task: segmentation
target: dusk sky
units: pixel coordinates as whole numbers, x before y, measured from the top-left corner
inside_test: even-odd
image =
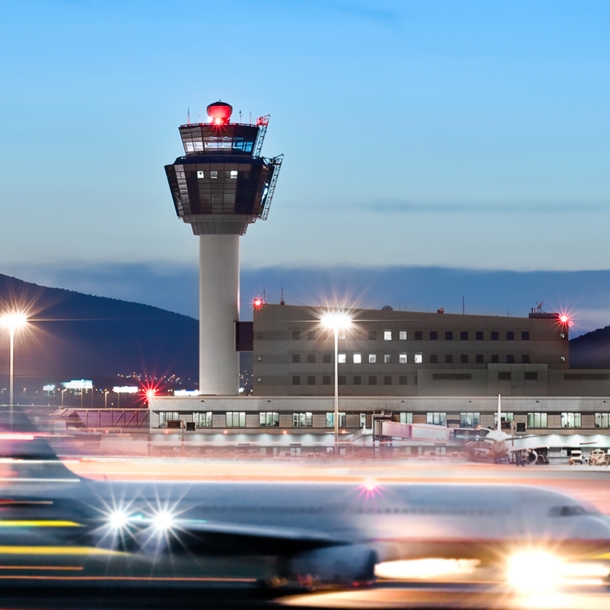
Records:
[[[286,155],[268,222],[251,227],[242,242],[242,267],[248,292],[265,282],[259,270],[271,268],[267,287],[275,291],[299,271],[304,281],[316,282],[316,268],[350,268],[352,278],[372,277],[382,268],[437,267],[468,273],[486,272],[480,288],[472,287],[468,302],[479,301],[481,311],[503,315],[517,298],[520,316],[547,297],[549,308],[579,308],[592,326],[610,323],[609,274],[588,274],[562,291],[562,274],[521,275],[529,281],[507,288],[503,272],[568,272],[610,270],[610,169],[610,3],[604,0],[417,1],[265,0],[182,1],[26,0],[3,4],[0,25],[0,56],[3,94],[0,98],[0,149],[2,220],[0,272],[41,283],[161,305],[165,278],[178,292],[171,308],[193,313],[197,240],[175,215],[163,168],[182,153],[178,125],[204,119],[206,105],[219,98],[234,105],[234,119],[272,114],[263,155]],[[447,293],[404,298],[411,308],[453,303],[461,310],[462,286],[449,285]],[[543,276],[555,281],[534,294],[531,279]],[[359,279],[350,289],[357,292],[370,281]],[[427,290],[421,282],[403,291]],[[495,295],[491,301],[476,291]]]

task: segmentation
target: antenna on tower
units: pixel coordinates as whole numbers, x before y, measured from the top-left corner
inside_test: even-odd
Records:
[[[280,305],[285,305],[284,294],[283,285],[281,288],[281,296]]]
[[[239,110],[239,121],[241,125],[242,122],[242,112],[243,111]]]
[[[191,107],[187,108],[187,124],[191,125],[190,124],[190,108]]]

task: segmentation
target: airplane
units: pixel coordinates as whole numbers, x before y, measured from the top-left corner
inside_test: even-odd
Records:
[[[503,431],[502,426],[501,395],[498,396],[497,424],[496,429],[485,428],[469,429],[455,429],[453,436],[456,439],[460,439],[466,442],[464,449],[467,454],[472,460],[477,461],[492,459],[498,462],[508,457],[512,454],[517,456],[517,464],[527,462],[549,464],[545,454],[536,450],[545,449],[540,443],[538,435],[524,435],[514,436]]]
[[[517,556],[522,563],[534,552],[536,565],[540,565],[540,552],[549,557],[577,560],[608,552],[610,545],[610,521],[597,510],[556,491],[530,486],[507,485],[331,483],[139,482],[92,480],[76,475],[58,460],[44,438],[32,433],[0,433],[0,511],[0,564],[4,578],[42,554],[48,563],[67,557],[85,557],[85,577],[95,564],[105,577],[137,573],[151,575],[201,574],[205,558],[244,557],[270,559],[274,574],[264,582],[310,588],[329,586],[347,587],[375,581],[375,568],[379,563],[429,558],[472,559],[499,566]],[[69,580],[77,583],[80,574],[76,573]],[[45,577],[43,565],[37,577]]]

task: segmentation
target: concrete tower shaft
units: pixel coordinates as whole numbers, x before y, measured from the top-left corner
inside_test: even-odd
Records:
[[[232,107],[221,101],[208,106],[209,123],[187,124],[179,127],[185,154],[165,169],[176,212],[183,221],[191,225],[193,233],[200,237],[200,390],[201,394],[232,395],[239,393],[239,355],[236,349],[236,325],[239,320],[239,236],[245,235],[248,225],[259,219],[266,219],[281,166],[282,156],[269,159],[259,156],[268,123],[268,117],[260,117],[255,124],[230,123]]]

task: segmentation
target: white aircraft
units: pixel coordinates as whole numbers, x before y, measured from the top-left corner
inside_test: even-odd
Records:
[[[516,554],[535,551],[578,560],[610,549],[610,523],[605,516],[562,493],[530,486],[434,484],[340,484],[184,482],[145,483],[96,481],[79,477],[51,457],[44,441],[17,438],[0,443],[15,458],[0,465],[0,565],[4,577],[43,552],[46,562],[72,555],[90,557],[84,576],[94,560],[104,559],[103,573],[122,577],[138,571],[152,575],[201,574],[201,562],[207,558],[224,556],[274,558],[274,576],[284,582],[347,585],[373,582],[376,563],[424,558],[475,559],[499,564]]]
[[[466,431],[458,429],[453,437],[468,441],[464,447],[467,454],[474,460],[492,459],[499,461],[511,455],[520,453],[527,461],[549,463],[542,454],[538,454],[536,450],[542,448],[538,435],[525,435],[515,436],[505,433],[501,427],[502,420],[501,401],[501,395],[498,396],[497,425],[496,429],[484,428]]]

